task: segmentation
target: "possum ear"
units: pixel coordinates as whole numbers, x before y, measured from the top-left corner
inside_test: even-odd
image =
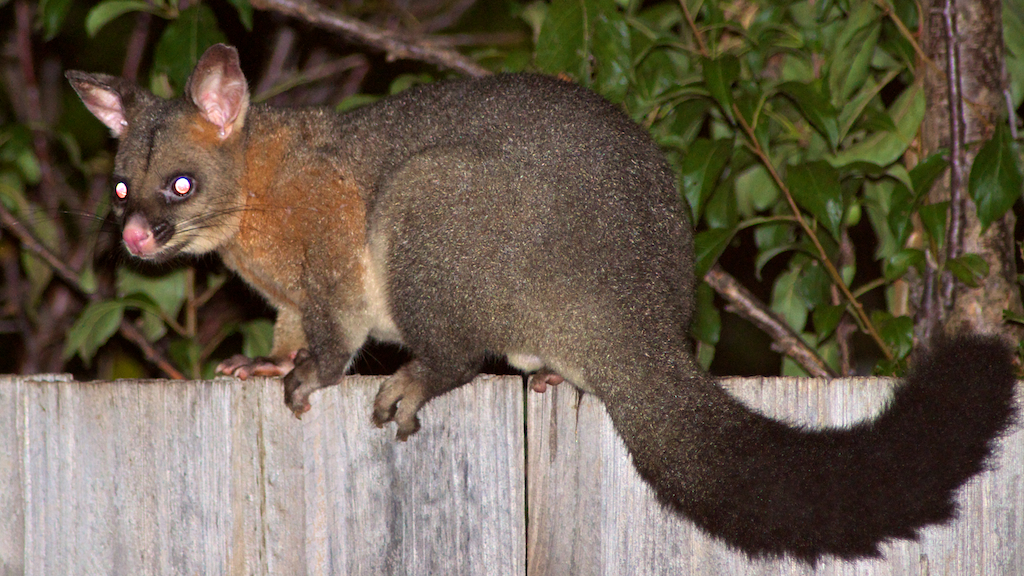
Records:
[[[241,129],[249,102],[249,93],[246,80],[240,68],[238,52],[235,48],[222,44],[217,44],[207,49],[197,64],[186,86],[186,95],[198,108],[203,118],[218,128],[218,137],[224,141],[233,133]]]
[[[131,107],[135,106],[139,101],[154,98],[153,96],[126,80],[103,74],[93,74],[77,71],[67,71],[65,75],[89,111],[105,125],[109,128],[113,136],[120,138],[127,130]]]

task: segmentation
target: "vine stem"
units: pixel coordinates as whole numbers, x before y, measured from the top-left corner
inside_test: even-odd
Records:
[[[698,45],[700,55],[706,58],[710,56],[702,33],[697,26],[695,21],[686,4],[686,0],[679,0],[682,11]]]
[[[828,257],[826,252],[813,230],[804,218],[789,189],[780,176],[758,140],[753,129],[747,122],[737,106],[733,103],[733,111],[748,138],[747,145],[769,172],[773,180],[783,193],[794,214],[796,220],[812,242],[818,252],[821,261],[832,280],[833,284],[838,287],[855,312],[864,329],[876,343],[886,359],[891,361],[896,359],[888,346],[878,333],[876,328],[867,315],[863,306],[853,294],[834,265]]]
[[[960,65],[957,22],[957,8],[954,0],[944,0],[943,15],[945,27],[947,66],[948,74],[946,75],[948,92],[950,137],[950,221],[946,239],[947,259],[953,259],[961,256],[963,249],[963,234],[964,218],[963,214],[965,171],[965,155],[964,150],[965,132],[963,120],[962,92],[960,82]],[[942,309],[948,309],[952,303],[955,283],[951,273],[946,272],[942,273]]]

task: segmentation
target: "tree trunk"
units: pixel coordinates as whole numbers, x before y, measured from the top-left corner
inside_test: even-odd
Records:
[[[1002,333],[1015,340],[1020,338],[1020,328],[1002,322],[1003,309],[1020,312],[1022,304],[1016,278],[1014,239],[1015,216],[1012,211],[983,231],[976,215],[975,207],[967,192],[967,178],[980,144],[990,138],[997,123],[1005,121],[1002,25],[1000,0],[929,0],[924,7],[921,35],[922,47],[931,62],[919,62],[919,71],[925,82],[927,110],[921,130],[922,158],[943,147],[951,151],[949,177],[938,180],[929,195],[930,203],[951,200],[945,259],[971,253],[980,255],[989,265],[989,273],[979,288],[971,288],[955,281],[948,272],[939,275],[933,267],[923,281],[915,334],[926,340],[933,332],[970,330]]]

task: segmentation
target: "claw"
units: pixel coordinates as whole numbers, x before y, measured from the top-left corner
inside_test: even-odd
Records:
[[[263,357],[252,358],[239,354],[222,361],[216,368],[216,372],[244,380],[252,376],[264,376],[279,377],[284,376],[293,370],[294,366],[293,358],[294,354],[282,359]]]
[[[531,376],[529,381],[531,389],[539,393],[543,393],[547,391],[548,386],[554,386],[564,382],[564,378],[556,373],[545,370],[540,370]]]
[[[382,427],[389,422],[395,422],[397,426],[396,438],[402,442],[421,428],[417,413],[427,400],[423,384],[412,375],[412,370],[404,366],[382,385],[375,399],[372,417],[373,423],[378,427]]]
[[[284,400],[286,404],[297,418],[301,419],[301,415],[311,409],[309,398],[310,394],[322,387],[318,375],[317,363],[314,357],[305,349],[298,351],[294,358],[295,367],[284,377]]]
[[[294,416],[297,420],[301,420],[303,414],[311,410],[311,404],[307,402],[302,406],[297,409],[292,408],[292,412]]]

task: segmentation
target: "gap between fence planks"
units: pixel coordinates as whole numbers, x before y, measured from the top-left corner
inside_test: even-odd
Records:
[[[825,561],[816,570],[788,561],[750,561],[661,509],[636,475],[599,402],[566,386],[525,397],[521,379],[485,377],[429,404],[421,413],[423,429],[406,443],[395,442],[393,429],[378,430],[369,423],[369,409],[381,378],[357,377],[313,395],[313,409],[298,422],[284,406],[278,380],[237,381],[76,383],[57,377],[0,377],[0,576],[119,574],[438,574],[555,575],[732,574],[911,575],[1024,574],[1024,431],[1005,438],[997,468],[972,481],[962,493],[962,517],[950,526],[927,529],[920,543],[898,542],[885,547],[885,559],[850,563]],[[769,414],[815,425],[850,422],[879,408],[889,387],[876,380],[742,379],[726,384],[740,397]]]

